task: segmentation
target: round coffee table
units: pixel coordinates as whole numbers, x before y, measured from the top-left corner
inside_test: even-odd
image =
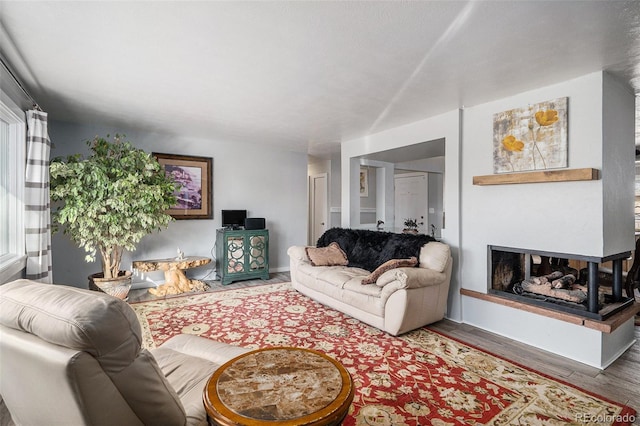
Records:
[[[288,347],[278,347],[260,349],[243,354],[222,365],[209,380],[203,394],[204,403],[210,424],[230,426],[243,425],[339,425],[347,414],[354,397],[354,391],[351,377],[344,367],[334,359],[322,353],[307,349]]]

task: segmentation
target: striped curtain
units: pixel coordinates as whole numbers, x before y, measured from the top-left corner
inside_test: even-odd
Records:
[[[25,222],[27,262],[26,269],[26,278],[46,283],[52,283],[50,207],[49,179],[50,142],[48,134],[47,114],[37,110],[28,110],[27,115],[27,157],[25,187]]]

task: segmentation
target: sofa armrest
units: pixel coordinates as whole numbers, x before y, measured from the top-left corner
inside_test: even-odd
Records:
[[[249,349],[220,342],[194,335],[186,334],[179,334],[169,339],[159,347],[168,349],[191,356],[205,359],[218,365],[221,365],[235,357],[250,351]]]
[[[376,282],[376,285],[380,287],[384,287],[395,281],[399,283],[398,288],[418,288],[439,285],[445,281],[447,276],[445,272],[439,272],[431,269],[411,267],[404,267],[402,268],[398,268],[387,271],[380,276]]]
[[[287,250],[287,254],[290,256],[291,260],[302,261],[309,261],[306,251],[307,246],[292,246]]]
[[[438,272],[444,272],[450,258],[451,254],[450,246],[441,242],[429,242],[421,248],[419,256],[419,265],[420,267],[434,270]]]

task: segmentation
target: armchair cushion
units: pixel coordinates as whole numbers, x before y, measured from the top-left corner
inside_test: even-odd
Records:
[[[150,350],[171,385],[177,393],[185,409],[188,424],[206,424],[207,420],[203,408],[202,394],[207,382],[215,370],[221,365],[233,358],[250,350],[191,335],[181,334],[171,338],[160,347]]]
[[[50,343],[86,352],[95,357],[107,373],[116,373],[131,363],[139,353],[141,342],[141,329],[135,313],[127,304],[103,293],[89,291],[67,286],[49,285],[27,280],[19,280],[2,286],[2,296],[0,300],[0,325],[33,334]]]

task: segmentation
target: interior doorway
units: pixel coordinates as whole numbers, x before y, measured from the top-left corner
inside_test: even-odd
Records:
[[[395,210],[394,214],[395,218],[395,225],[396,232],[401,232],[405,227],[404,223],[406,219],[412,219],[416,220],[418,227],[417,229],[419,233],[429,234],[427,219],[429,210],[428,195],[428,174],[423,172],[411,173],[398,174],[394,176],[395,200]]]
[[[327,230],[328,226],[328,173],[322,173],[310,176],[310,199],[311,203],[310,208],[310,239],[309,244],[314,245],[320,236]]]

